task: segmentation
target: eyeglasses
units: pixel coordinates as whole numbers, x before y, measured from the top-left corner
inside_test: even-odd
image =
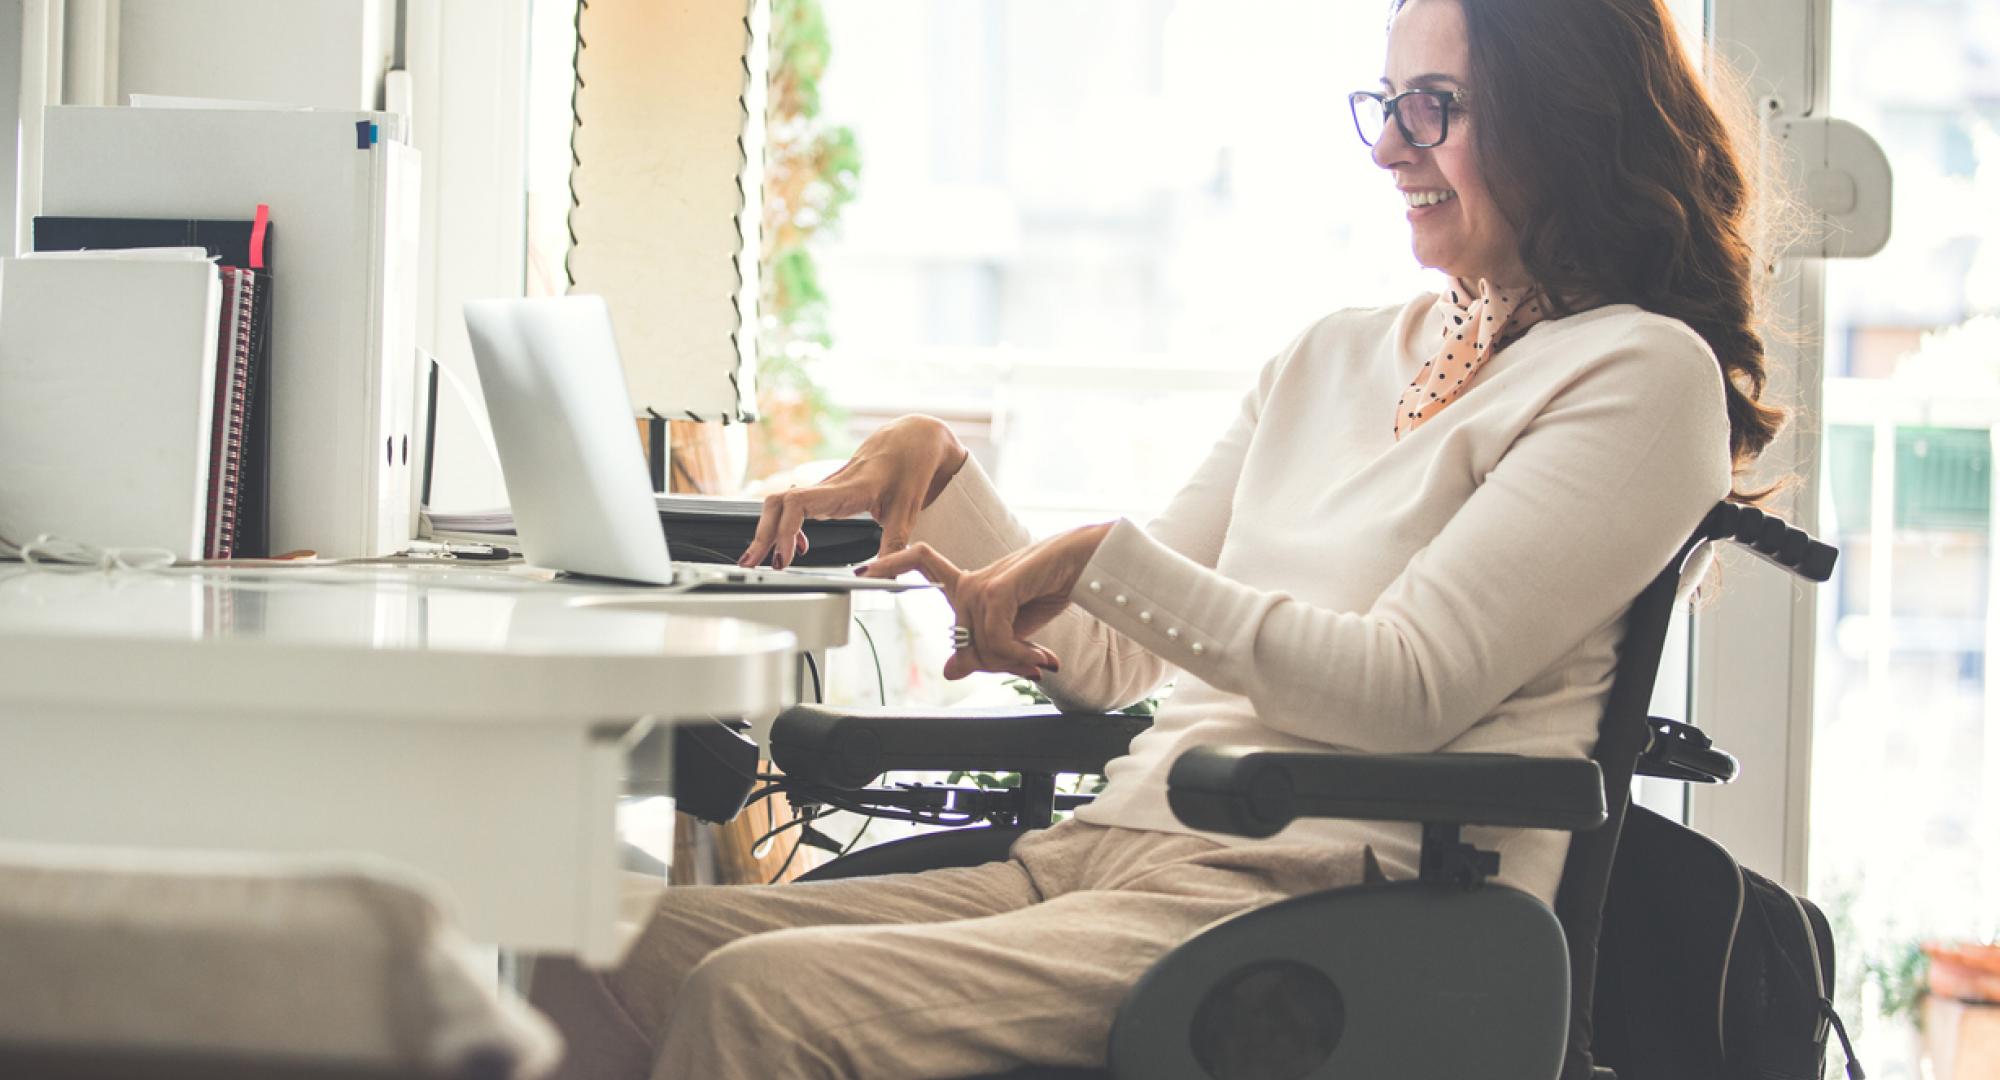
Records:
[[[1348,96],[1357,131],[1364,144],[1374,147],[1389,118],[1393,118],[1404,141],[1413,149],[1435,148],[1447,139],[1451,112],[1464,103],[1466,96],[1464,90],[1428,89],[1414,89],[1392,96],[1370,91],[1356,91]]]

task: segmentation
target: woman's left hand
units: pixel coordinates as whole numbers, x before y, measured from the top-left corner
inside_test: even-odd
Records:
[[[947,679],[959,679],[975,671],[1005,672],[1035,681],[1043,671],[1058,671],[1061,663],[1052,651],[1027,639],[1070,604],[1068,596],[1112,524],[1108,523],[1072,530],[1026,546],[979,570],[962,570],[922,542],[877,559],[858,570],[864,576],[889,578],[914,569],[942,587],[957,616],[957,626],[970,629],[970,643],[956,650],[943,669]]]

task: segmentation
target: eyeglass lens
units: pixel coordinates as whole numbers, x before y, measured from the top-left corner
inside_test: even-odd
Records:
[[[1438,96],[1427,93],[1409,93],[1390,99],[1402,134],[1407,142],[1416,147],[1431,147],[1442,142],[1445,132],[1445,109]],[[1350,100],[1358,129],[1364,142],[1372,146],[1378,140],[1387,119],[1388,108],[1382,99],[1371,94],[1356,94]]]

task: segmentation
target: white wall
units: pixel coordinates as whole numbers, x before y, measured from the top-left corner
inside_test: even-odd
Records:
[[[4,143],[4,151],[0,151],[0,254],[12,254],[15,249],[15,216],[19,151],[18,108],[21,84],[21,49],[23,22],[21,0],[0,0],[0,143]]]
[[[395,0],[145,0],[122,0],[118,6],[116,104],[125,104],[132,92],[248,99],[339,109],[370,109],[380,107],[382,74],[391,66],[395,44]]]
[[[458,306],[468,296],[521,295],[524,259],[525,199],[523,154],[528,0],[408,0],[403,63],[414,83],[413,124],[423,177],[418,342],[477,392]],[[383,74],[396,65],[398,0],[113,0],[116,104],[137,93],[257,100],[348,110],[381,108]],[[449,383],[440,388],[433,502],[460,508],[505,503],[497,465],[483,443],[483,411],[462,401]],[[107,0],[80,0],[83,7]]]
[[[440,385],[431,505],[442,510],[488,509],[508,502],[497,461],[486,444],[484,409],[461,312],[465,299],[523,295],[526,253],[526,108],[530,0],[408,0],[405,54],[413,84],[416,145],[423,157],[422,245],[424,268],[418,305],[418,339],[456,379]]]

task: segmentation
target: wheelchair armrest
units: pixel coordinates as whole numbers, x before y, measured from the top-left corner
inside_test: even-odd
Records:
[[[769,747],[772,761],[791,778],[847,790],[859,790],[885,772],[978,770],[1035,773],[1100,773],[1109,761],[1124,754],[1133,737],[1150,726],[1151,718],[1118,714],[1064,713],[1052,707],[945,710],[833,708],[801,704],[781,713],[773,728]]]
[[[1594,761],[1499,754],[1358,754],[1199,747],[1182,754],[1170,769],[1168,799],[1179,820],[1198,829],[1255,837],[1272,836],[1297,817],[1332,817],[1461,825],[1489,825],[1581,831],[1598,827],[1606,818],[1602,775]]]

